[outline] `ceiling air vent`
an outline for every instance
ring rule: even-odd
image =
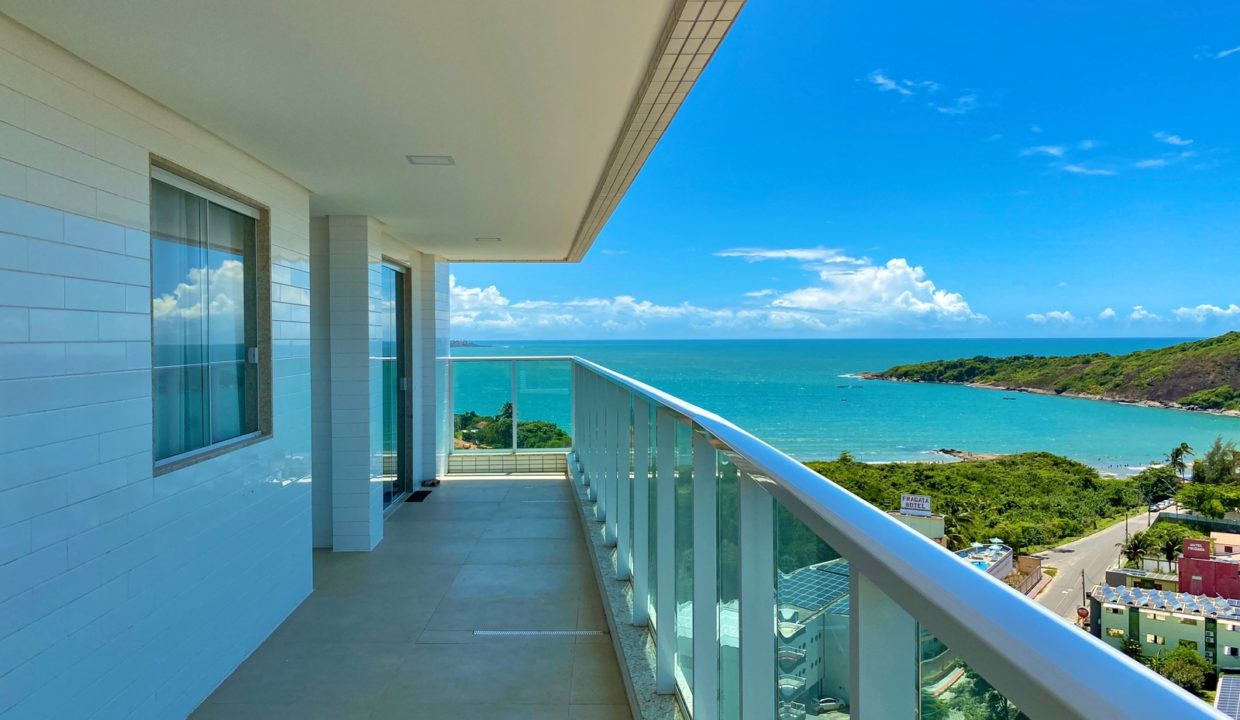
[[[409,162],[414,165],[433,165],[448,166],[455,165],[455,161],[452,155],[407,155],[406,157]]]

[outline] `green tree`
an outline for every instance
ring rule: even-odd
[[[1177,495],[1177,502],[1185,508],[1193,512],[1215,519],[1222,518],[1229,509],[1228,498],[1221,488],[1209,484],[1194,482],[1183,487]]]
[[[1120,648],[1123,653],[1129,657],[1139,662],[1145,663],[1142,652],[1142,646],[1139,640],[1128,635],[1123,641]]]
[[[1153,669],[1171,682],[1192,693],[1200,695],[1205,688],[1207,681],[1214,671],[1212,665],[1193,648],[1182,645],[1155,659],[1152,665]]]
[[[1169,569],[1173,569],[1177,558],[1181,552],[1182,542],[1183,538],[1176,535],[1169,534],[1160,541],[1158,548],[1162,554],[1163,558],[1167,560]]]
[[[1234,441],[1223,441],[1222,437],[1218,436],[1207,453],[1202,457],[1200,461],[1193,464],[1194,474],[1193,478],[1194,482],[1217,484],[1226,483],[1233,483],[1237,481],[1237,473],[1240,468],[1240,455]]]
[[[969,507],[960,501],[953,500],[944,503],[944,537],[950,550],[959,550],[965,548],[977,537],[974,525],[974,517]]]
[[[1139,566],[1141,559],[1147,554],[1150,549],[1150,537],[1143,531],[1132,534],[1123,544],[1121,553],[1126,561],[1131,564]]]
[[[1167,458],[1167,464],[1182,480],[1187,469],[1186,461],[1186,457],[1194,454],[1193,449],[1185,442],[1181,442],[1180,445],[1172,449]]]

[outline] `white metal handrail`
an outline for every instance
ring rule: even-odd
[[[980,573],[951,553],[852,493],[718,415],[651,386],[580,357],[483,357],[453,358],[449,361],[566,360],[691,422],[711,437],[712,444],[832,547],[848,559],[854,571],[870,581],[942,641],[1028,716],[1034,718],[1125,718],[1130,717],[1221,718],[1218,713],[1152,671],[1060,619],[986,573]]]

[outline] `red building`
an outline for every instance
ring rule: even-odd
[[[1198,539],[1185,539],[1182,545],[1182,556],[1179,562],[1178,583],[1180,592],[1218,596],[1230,599],[1240,599],[1240,565],[1234,559],[1213,557],[1211,550],[1211,541]]]

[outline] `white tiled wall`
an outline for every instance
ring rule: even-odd
[[[310,592],[310,347],[308,194],[304,188],[0,15],[0,718],[183,718]],[[274,438],[161,477],[152,477],[148,203],[149,153],[156,153],[270,206],[272,223],[272,329]]]

